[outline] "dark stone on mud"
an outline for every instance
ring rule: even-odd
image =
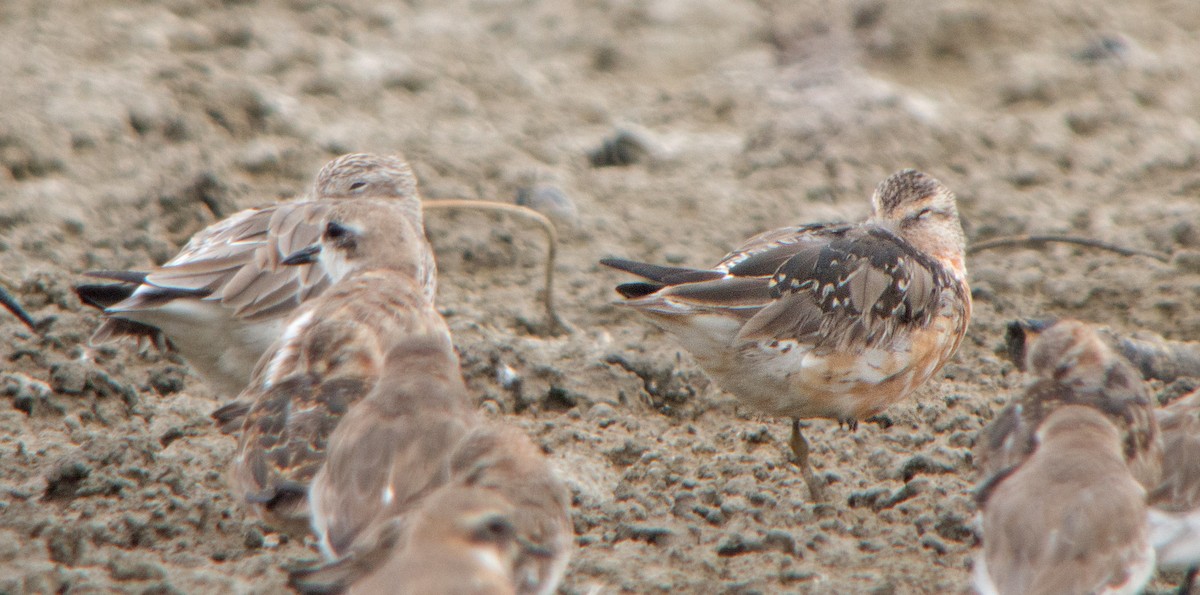
[[[87,386],[89,366],[78,362],[64,362],[51,367],[51,385],[55,392],[74,395],[83,393]]]
[[[978,541],[976,534],[970,527],[969,520],[956,514],[948,513],[939,518],[938,522],[934,528],[936,533],[943,538],[956,542],[972,544]]]
[[[44,536],[46,540],[49,557],[54,562],[68,566],[77,566],[86,546],[83,530],[76,526],[56,526],[50,528]]]
[[[92,472],[91,468],[86,462],[75,460],[69,460],[61,463],[47,476],[47,486],[43,496],[45,500],[69,499],[74,497],[80,485]]]
[[[924,455],[916,455],[907,460],[899,470],[899,474],[905,482],[911,481],[916,475],[923,474],[941,474],[954,473],[954,467],[944,463],[936,462]]]
[[[625,524],[621,524],[616,530],[616,541],[634,540],[641,541],[658,546],[664,546],[668,544],[675,532],[667,527]]]
[[[109,560],[107,565],[112,578],[119,581],[139,581],[160,580],[166,578],[166,572],[160,564],[148,561],[135,559],[132,555],[118,553]]]

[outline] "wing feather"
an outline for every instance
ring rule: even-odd
[[[157,308],[170,301],[181,297],[217,300],[231,309],[237,319],[254,321],[286,316],[305,300],[323,291],[331,282],[328,272],[318,263],[302,266],[285,266],[280,263],[284,257],[319,240],[329,204],[311,201],[279,204],[259,209],[245,210],[200,232],[169,262],[148,273],[101,272],[102,277],[122,280],[136,279],[143,284],[131,296],[110,306],[109,311],[115,313]]]

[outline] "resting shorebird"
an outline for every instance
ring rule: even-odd
[[[1037,447],[1036,432],[1055,409],[1068,405],[1089,406],[1107,415],[1112,423],[1120,430],[1127,462],[1135,478],[1148,492],[1159,485],[1162,474],[1163,448],[1152,400],[1139,374],[1127,360],[1113,350],[1108,340],[1090,325],[1075,320],[1061,320],[1040,331],[1026,352],[1025,369],[1036,380],[1023,394],[1013,399],[981,433],[976,443],[974,459],[981,478],[997,476],[1020,465]]]
[[[442,333],[429,336],[419,335],[403,340],[388,353],[383,372],[373,391],[349,410],[329,438],[326,461],[313,480],[309,491],[313,529],[324,554],[331,560],[343,555],[362,533],[386,520],[401,516],[418,503],[420,499],[449,480],[449,454],[477,422],[449,335]]]
[[[830,418],[851,423],[876,415],[926,382],[953,356],[965,333],[972,309],[964,262],[964,238],[953,194],[935,179],[912,169],[892,175],[878,186],[872,199],[874,212],[866,222],[855,224],[813,224],[768,231],[750,239],[710,270],[661,266],[616,259],[601,260],[602,264],[642,276],[650,281],[618,285],[623,302],[678,339],[722,389],[768,414],[793,418],[791,446],[814,498],[821,499],[821,486],[808,465],[808,445],[800,430],[799,418]]]
[[[567,491],[539,449],[521,431],[511,428],[480,426],[472,430],[449,456],[449,481],[402,511],[393,510],[398,499],[393,499],[390,512],[371,521],[340,554],[340,558],[321,567],[293,572],[290,583],[303,592],[328,592],[346,589],[351,593],[503,593],[548,595],[556,590],[569,560],[572,538]],[[371,469],[369,460],[352,462],[360,466],[359,476],[390,473],[387,481],[399,490],[408,490],[397,466],[385,464]],[[321,514],[321,498],[313,497],[314,517]],[[426,464],[418,464],[418,480],[423,483]],[[416,461],[408,452],[401,459]],[[338,487],[330,484],[323,489],[334,490]],[[384,499],[390,495],[386,488],[382,492]],[[335,465],[332,454],[328,466]]]
[[[430,594],[515,595],[519,592],[512,571],[520,550],[512,505],[488,490],[455,488],[437,492],[423,502],[409,517],[393,519],[379,526],[368,545],[358,544],[349,556],[335,563],[314,569],[295,571],[290,578],[290,585],[302,593],[346,593],[350,595],[419,595]]]
[[[288,319],[279,340],[261,356],[249,385],[234,402],[213,413],[226,429],[240,429],[239,446],[233,465],[233,488],[255,511],[283,530],[308,532],[307,488],[325,459],[327,439],[350,407],[371,392],[380,380],[387,353],[407,337],[448,335],[445,323],[430,302],[424,278],[426,247],[423,231],[407,214],[375,201],[344,201],[332,207],[320,241],[281,260],[286,267],[318,261],[338,282],[318,297],[302,304]]]
[[[982,483],[977,498],[982,512],[983,550],[975,566],[975,586],[980,593],[1064,593],[1138,593],[1153,574],[1155,555],[1146,524],[1146,487],[1157,483],[1161,447],[1149,398],[1138,373],[1089,326],[1075,321],[1063,321],[1046,330],[1031,347],[1026,364],[1035,381],[988,426],[976,445],[976,459]]]
[[[1188,571],[1180,593],[1190,593],[1200,562],[1200,391],[1196,391],[1156,411],[1163,442],[1163,457],[1162,480],[1149,494],[1150,511],[1148,515],[1151,541],[1156,549],[1158,567],[1166,569],[1180,569]]]
[[[450,469],[452,480],[449,489],[482,489],[490,491],[513,506],[513,522],[519,546],[512,572],[516,593],[546,595],[555,591],[565,572],[573,545],[573,528],[570,518],[570,497],[567,489],[543,453],[524,432],[514,428],[498,426],[484,426],[470,433],[451,456]]]
[[[384,201],[419,229],[423,228],[420,198],[412,171],[401,157],[350,153],[326,164],[316,177],[310,199],[242,211],[197,233],[173,259],[149,272],[103,271],[88,274],[120,282],[78,286],[77,291],[84,302],[104,309],[106,319],[90,338],[95,345],[121,337],[152,338],[162,346],[164,337],[212,387],[228,395],[237,394],[249,381],[255,362],[282,333],[285,321],[300,304],[326,290],[337,276],[319,262],[306,266],[287,266],[281,262],[292,252],[318,241],[333,206],[346,199]],[[425,244],[420,277],[425,295],[432,300],[435,290],[435,269],[431,249]]]

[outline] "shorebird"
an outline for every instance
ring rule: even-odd
[[[623,304],[633,308],[679,341],[721,388],[768,415],[793,418],[790,445],[814,499],[822,499],[822,485],[812,472],[808,459],[809,447],[800,430],[800,418],[833,418],[854,426],[906,397],[934,375],[956,351],[966,331],[972,309],[964,260],[964,239],[954,194],[938,181],[915,170],[903,170],[883,180],[872,196],[873,212],[865,222],[848,224],[811,224],[773,230],[752,237],[709,270],[662,266],[611,258],[601,263],[648,279],[617,286]]]
[[[338,553],[338,558],[322,566],[293,572],[290,583],[302,592],[326,592],[346,590],[351,593],[509,593],[527,595],[548,595],[556,590],[569,560],[572,538],[567,490],[544,456],[522,431],[508,427],[481,425],[471,430],[449,456],[448,481],[410,505],[397,508],[398,497]],[[404,491],[405,478],[394,464],[370,467],[371,460],[343,461],[359,466],[359,475],[389,475],[388,482]],[[321,514],[321,499],[313,497],[314,516]],[[402,460],[415,461],[410,453],[403,453]],[[418,472],[419,484],[426,475]],[[396,454],[408,449],[401,445]]]
[[[1180,593],[1190,593],[1200,562],[1200,391],[1195,391],[1156,411],[1163,442],[1163,457],[1162,480],[1149,494],[1150,511],[1148,515],[1151,541],[1156,549],[1158,568],[1187,571]]]
[[[431,491],[449,481],[449,454],[477,422],[448,333],[431,335],[415,335],[400,342],[388,353],[385,366],[373,391],[348,410],[329,439],[326,460],[309,488],[313,529],[323,553],[330,560],[343,555],[362,533],[392,518],[400,517]]]
[[[410,336],[448,336],[447,326],[430,302],[424,278],[428,250],[422,230],[407,214],[376,201],[344,201],[332,207],[319,241],[280,260],[283,266],[300,266],[314,262],[340,280],[320,296],[303,303],[286,321],[279,340],[260,357],[249,385],[235,401],[213,413],[225,430],[240,430],[238,450],[232,466],[232,487],[254,512],[285,531],[308,532],[307,492],[309,483],[325,460],[327,440],[347,411],[375,388],[381,377],[387,353]]]
[[[490,491],[513,506],[513,522],[519,546],[512,572],[517,594],[549,595],[555,591],[565,572],[573,546],[573,528],[570,518],[570,497],[565,485],[539,447],[521,430],[500,425],[479,427],[467,435],[457,448],[450,461],[451,484],[448,489],[482,489]]]
[[[293,571],[289,584],[302,593],[346,593],[350,595],[422,595],[431,593],[485,595],[515,595],[519,592],[512,572],[520,549],[511,505],[488,490],[458,488],[436,492],[408,517],[392,519],[379,527],[368,544],[357,544],[348,556],[332,564],[314,569]]]
[[[1067,405],[1085,405],[1104,413],[1121,432],[1126,460],[1135,478],[1147,491],[1154,490],[1162,477],[1163,446],[1152,400],[1137,370],[1113,349],[1109,340],[1092,326],[1075,320],[1061,320],[1039,330],[1025,354],[1024,368],[1035,380],[1023,393],[1012,400],[981,433],[976,442],[974,459],[981,478],[994,477],[1020,465],[1037,447],[1036,432],[1054,410]]]
[[[1076,321],[1062,321],[1045,330],[1027,353],[1027,368],[1035,380],[986,427],[975,447],[981,482],[976,498],[982,513],[983,549],[975,565],[974,584],[979,593],[1137,593],[1150,580],[1156,559],[1146,522],[1147,487],[1157,484],[1162,450],[1149,398],[1138,373],[1089,326]]]
[[[388,205],[418,229],[423,229],[421,202],[413,172],[401,157],[349,153],[330,162],[319,171],[308,199],[241,211],[198,232],[178,254],[165,264],[147,271],[98,271],[87,274],[118,282],[81,285],[76,290],[83,302],[103,309],[106,319],[90,338],[93,345],[124,337],[152,340],[164,347],[168,341],[212,387],[227,395],[237,394],[249,381],[255,362],[282,333],[285,322],[299,305],[325,291],[338,278],[319,261],[303,266],[289,266],[281,262],[290,254],[317,241],[324,230],[332,207],[345,200],[374,200]],[[432,252],[421,235],[424,247],[419,278],[427,298],[434,297],[436,272]]]

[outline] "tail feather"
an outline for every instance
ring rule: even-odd
[[[247,401],[235,400],[215,410],[211,415],[223,434],[231,434],[241,430],[245,417],[253,404]]]
[[[138,284],[123,282],[119,283],[89,284],[82,284],[75,286],[75,293],[84,304],[103,310],[130,297],[138,286]]]
[[[634,299],[644,297],[652,294],[662,289],[665,285],[643,282],[631,282],[618,285],[615,289],[622,297],[629,299]]]
[[[85,272],[84,275],[86,276],[132,284],[139,285],[144,283],[149,273],[145,272],[137,271],[98,270]]]
[[[663,286],[674,285],[719,279],[725,276],[723,272],[682,267],[676,267],[652,264],[617,258],[605,258],[598,261],[603,265],[637,275]]]

